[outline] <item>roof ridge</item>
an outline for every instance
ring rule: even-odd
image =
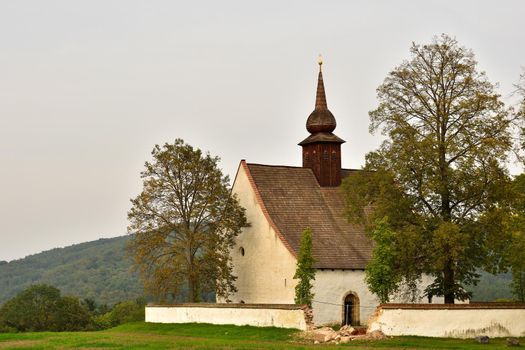
[[[270,167],[293,168],[291,169],[304,169],[311,170],[310,168],[306,168],[301,166],[281,165],[275,164],[265,164],[249,162],[246,161],[246,164],[249,165],[261,166]],[[341,168],[342,171],[365,171],[364,169],[348,168]]]
[[[247,165],[254,165],[271,167],[278,168],[276,167],[283,168],[303,169],[309,169],[311,168],[306,168],[302,166],[298,165],[292,165],[272,164],[267,164],[255,163],[249,162],[243,159],[240,159],[245,161]],[[353,168],[341,168],[341,170],[352,171],[371,171],[369,170],[359,169]]]
[[[268,167],[277,167],[286,168],[301,169],[305,169],[310,170],[309,168],[305,168],[301,166],[280,165],[264,164],[256,163],[246,162],[247,165],[263,166]]]

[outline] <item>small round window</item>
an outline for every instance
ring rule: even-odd
[[[245,250],[242,246],[240,249],[241,250],[239,250],[241,255],[244,256],[245,254]]]

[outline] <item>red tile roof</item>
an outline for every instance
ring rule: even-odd
[[[252,164],[243,163],[258,198],[262,203],[263,211],[287,248],[296,256],[300,245],[301,234],[306,227],[311,227],[313,234],[313,255],[317,259],[316,268],[340,269],[364,269],[371,256],[372,245],[370,239],[366,235],[362,226],[348,223],[343,213],[344,209],[344,201],[340,188],[326,187],[320,187],[312,171],[309,168]],[[358,170],[343,170],[343,177],[349,176]]]

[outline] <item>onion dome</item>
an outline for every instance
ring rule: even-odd
[[[319,69],[317,90],[316,97],[315,109],[310,115],[307,120],[306,125],[307,130],[312,134],[320,132],[331,132],[335,130],[336,126],[336,122],[335,118],[332,113],[328,110],[327,105],[325,92],[322,73],[322,60],[319,60]]]
[[[323,63],[320,57],[318,62],[319,66],[318,82],[316,95],[315,108],[313,112],[309,116],[306,123],[306,128],[311,135],[298,144],[302,146],[308,144],[321,142],[325,143],[329,142],[343,144],[345,141],[341,139],[332,133],[336,127],[336,120],[332,113],[328,110],[322,72],[322,65]]]

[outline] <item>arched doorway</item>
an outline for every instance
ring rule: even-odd
[[[343,310],[342,325],[360,325],[359,314],[359,299],[355,293],[350,292],[345,295],[343,299]]]

